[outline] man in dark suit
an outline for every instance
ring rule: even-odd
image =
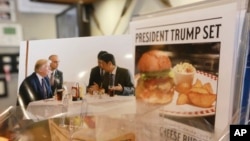
[[[99,66],[101,65],[100,56],[108,52],[106,51],[100,51],[97,56],[98,65],[91,69],[89,81],[88,88],[88,92],[92,93],[93,89],[96,89],[94,88],[98,86],[102,87],[102,83],[104,74],[106,72]]]
[[[58,71],[59,61],[60,61],[58,55],[51,55],[49,56],[50,64],[50,70],[51,70],[49,74],[50,81],[52,92],[53,96],[54,94],[56,89],[62,89],[63,87],[63,72],[59,70]]]
[[[134,95],[134,86],[131,80],[131,76],[128,69],[123,68],[116,66],[116,64],[115,59],[113,55],[109,53],[107,53],[100,56],[101,66],[105,71],[106,72],[104,76],[103,85],[104,90],[105,88],[105,92],[108,92],[110,83],[113,83],[112,85],[114,85],[110,88],[115,94],[120,95]],[[113,79],[112,82],[110,82],[110,75]]]
[[[52,98],[52,92],[48,76],[49,70],[49,61],[46,59],[39,59],[36,63],[34,68],[34,72],[30,75],[24,79],[19,88],[18,101],[18,103],[17,104],[22,106],[26,108],[29,103],[29,102],[37,100],[47,99],[48,98]]]

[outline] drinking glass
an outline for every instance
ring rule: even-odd
[[[61,110],[62,117],[61,115],[61,117],[59,126],[62,127],[66,127],[65,122],[65,120],[68,109],[69,102],[70,98],[70,94],[65,94],[63,97],[62,103],[61,107],[62,105]]]
[[[76,134],[84,128],[84,118],[86,117],[88,109],[88,104],[86,99],[84,97],[81,102],[81,109],[80,114],[72,117],[70,117],[69,122],[69,126],[70,140],[72,141],[74,137],[75,133]]]
[[[114,91],[112,89],[114,85],[109,85],[108,88],[108,92],[109,96],[112,96],[110,97],[114,96]]]
[[[111,74],[109,76],[109,82],[108,89],[108,93],[111,97],[114,96],[114,91],[112,89],[114,86],[114,76],[115,75]]]
[[[102,99],[102,95],[106,94],[105,93],[105,90],[102,88],[100,88],[99,92],[98,90],[99,99]]]

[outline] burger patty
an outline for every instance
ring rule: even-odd
[[[168,103],[172,101],[172,97],[174,93],[174,83],[172,78],[168,77],[169,78],[162,78],[146,79],[139,79],[135,90],[136,94],[136,97],[150,103],[155,103],[164,104]]]
[[[158,89],[158,90],[167,92],[172,89],[173,85],[174,87],[174,82],[172,78],[168,77],[164,78],[153,78],[144,80],[140,80],[138,81],[142,81],[143,84],[146,89],[153,90],[154,88],[154,90]]]

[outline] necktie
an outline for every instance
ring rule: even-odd
[[[102,68],[100,71],[100,88],[104,87],[103,86],[104,74],[104,70]]]
[[[114,86],[114,76],[111,72],[111,74],[109,74],[109,86]]]
[[[47,99],[47,92],[45,84],[45,81],[43,77],[42,82],[42,90],[44,99]]]
[[[54,83],[54,76],[52,71],[50,79],[51,86],[52,85],[53,87]]]

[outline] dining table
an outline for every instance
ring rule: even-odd
[[[116,95],[112,97],[106,94],[102,95],[95,95],[87,94],[83,96],[82,100],[74,101],[73,102],[71,98],[69,98],[65,105],[65,100],[57,100],[56,98],[52,98],[43,100],[34,101],[29,103],[26,109],[25,114],[26,116],[23,118],[30,119],[39,121],[41,120],[58,117],[65,116],[75,115],[79,114],[92,115],[104,115],[113,116],[127,114],[135,114],[136,112],[136,99],[134,95],[128,96],[122,96]],[[82,106],[85,105],[85,107]]]

